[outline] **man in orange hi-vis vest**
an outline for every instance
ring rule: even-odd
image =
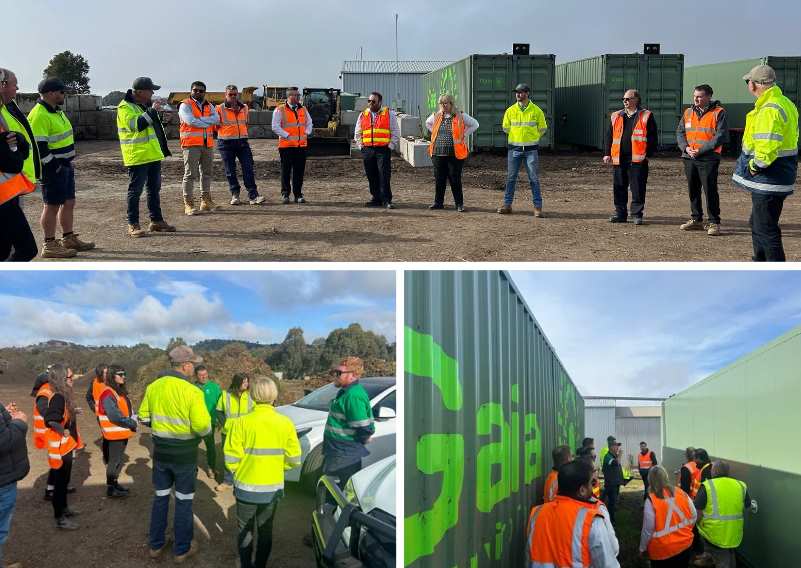
[[[382,94],[373,91],[368,98],[368,108],[361,113],[356,124],[354,137],[357,145],[362,153],[366,175],[368,179],[371,196],[371,200],[364,205],[368,207],[385,207],[389,209],[394,209],[390,184],[391,174],[391,151],[397,147],[399,139],[399,130],[395,112],[386,107],[382,107]]]
[[[219,121],[219,116],[214,105],[205,100],[206,86],[202,81],[194,81],[191,86],[191,96],[183,100],[179,108],[180,130],[180,140],[185,169],[182,186],[185,215],[194,215],[199,211],[195,206],[193,192],[195,180],[199,178],[201,185],[201,201],[199,210],[209,212],[220,208],[211,198],[211,190],[213,155],[213,136]]]
[[[560,467],[572,460],[570,449],[567,445],[557,446],[552,452],[553,467],[546,478],[544,486],[543,498],[544,502],[549,502],[554,500],[558,492],[558,472]]]
[[[631,89],[626,91],[623,97],[624,108],[611,115],[605,140],[603,160],[605,164],[613,164],[613,197],[615,214],[608,220],[613,223],[626,223],[629,213],[637,225],[643,225],[643,220],[648,172],[648,158],[656,151],[658,144],[658,135],[657,126],[652,113],[641,106],[641,97],[637,90]],[[628,206],[628,196],[629,186],[632,194],[630,210]]]
[[[279,136],[279,153],[281,164],[281,182],[282,202],[287,205],[290,201],[290,193],[292,193],[295,203],[306,203],[302,188],[304,180],[308,138],[313,133],[313,122],[310,113],[300,102],[299,91],[297,87],[290,87],[287,91],[287,102],[280,105],[274,110],[272,120],[272,131]]]

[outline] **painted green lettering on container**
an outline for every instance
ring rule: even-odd
[[[431,509],[406,517],[404,521],[405,536],[404,541],[404,559],[406,566],[421,557],[432,554],[436,546],[444,537],[447,531],[459,522],[459,508],[464,476],[464,438],[459,434],[427,434],[418,441],[416,449],[417,468],[424,474],[431,475],[442,473],[442,488],[440,494],[432,505]]]
[[[477,508],[482,512],[490,512],[496,504],[508,498],[511,494],[510,471],[511,431],[509,423],[505,421],[503,405],[496,403],[486,403],[481,406],[478,412],[476,425],[478,436],[491,435],[494,426],[500,429],[499,435],[495,437],[501,441],[486,444],[479,450],[476,463],[476,498]],[[500,464],[500,478],[495,484],[492,479],[493,467]]]
[[[405,330],[405,372],[411,374],[422,377],[428,377],[440,391],[444,406],[449,410],[458,410],[463,407],[462,388],[459,378],[458,364],[454,358],[446,354],[440,345],[436,344],[431,335],[420,333],[407,326]]]
[[[525,439],[524,446],[525,470],[525,484],[530,484],[538,477],[542,475],[542,461],[540,457],[542,453],[542,442],[540,434],[540,430],[536,415],[533,413],[525,415],[524,435]]]

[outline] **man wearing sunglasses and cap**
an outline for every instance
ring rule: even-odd
[[[331,371],[334,383],[340,390],[331,402],[324,433],[323,450],[324,461],[322,473],[339,478],[339,485],[343,488],[352,475],[361,469],[361,459],[369,454],[364,446],[375,432],[372,410],[368,393],[358,381],[364,372],[363,361],[358,357],[351,356],[345,358]]]
[[[752,202],[751,224],[754,261],[785,261],[779,221],[785,198],[793,193],[797,174],[799,132],[798,109],[782,92],[776,81],[775,71],[769,65],[758,65],[743,77],[749,91],[756,99],[755,108],[748,113],[742,141],[742,152],[737,162],[732,180],[741,188],[751,193]]]

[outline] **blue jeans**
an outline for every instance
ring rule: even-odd
[[[17,494],[17,483],[15,482],[0,487],[0,566],[4,566],[3,559],[3,548],[9,533],[12,517],[15,506]]]
[[[229,185],[229,189],[232,195],[238,196],[240,193],[240,186],[237,177],[236,160],[239,160],[242,171],[242,175],[245,187],[247,189],[249,199],[256,199],[259,195],[257,190],[254,172],[254,163],[251,149],[247,140],[231,140],[227,141],[219,141],[217,146],[223,162],[225,174]]]
[[[182,555],[189,550],[193,537],[193,519],[192,502],[194,495],[197,473],[197,464],[170,464],[154,460],[152,477],[155,493],[152,509],[149,536],[149,545],[152,550],[159,550],[165,545],[166,539],[165,534],[168,522],[168,513],[171,489],[174,485],[176,498],[175,502],[174,525],[175,538],[173,551],[175,555]]]
[[[526,169],[531,188],[533,199],[533,203],[536,208],[542,208],[542,200],[540,186],[538,176],[538,150],[534,149],[525,151],[509,148],[507,158],[507,176],[506,187],[504,197],[504,205],[511,206],[513,201],[516,183],[521,163],[525,164]]]
[[[156,222],[163,220],[160,204],[161,176],[161,161],[128,167],[129,181],[127,196],[127,218],[128,224],[135,225],[139,224],[139,201],[144,188],[147,187],[147,203],[149,211],[150,220]]]

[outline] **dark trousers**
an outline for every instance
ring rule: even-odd
[[[239,529],[238,544],[241,568],[262,568],[266,567],[272,546],[272,535],[273,521],[279,500],[278,496],[267,504],[248,503],[237,500],[237,520]]]
[[[715,224],[720,224],[720,205],[718,187],[718,180],[719,160],[700,161],[689,159],[683,159],[688,186],[692,220],[703,221],[703,211],[702,192],[706,197],[708,222]]]
[[[359,461],[335,470],[330,470],[324,467],[324,474],[330,476],[338,478],[338,486],[343,489],[351,477],[356,473],[362,469],[362,464],[360,459]]]
[[[620,218],[627,218],[628,192],[630,187],[631,193],[631,202],[630,213],[632,217],[642,217],[645,203],[647,181],[648,175],[648,162],[636,163],[625,162],[621,161],[620,165],[614,167],[613,174],[613,197],[616,215]]]
[[[209,467],[212,472],[216,472],[217,470],[216,450],[215,441],[214,431],[212,430],[211,434],[202,438],[204,442],[206,450],[207,463]]]
[[[639,473],[643,482],[644,486],[644,491],[643,500],[648,499],[648,491],[649,487],[648,478],[649,469],[639,469]]]
[[[782,262],[786,261],[781,236],[781,230],[779,226],[779,221],[786,195],[767,195],[752,193],[752,211],[749,223],[751,227],[753,248],[753,261],[778,261]]]
[[[373,202],[387,204],[392,202],[392,194],[390,185],[391,179],[391,150],[387,147],[363,147],[362,152],[365,172],[368,179],[370,192]]]
[[[607,509],[609,512],[610,520],[614,525],[615,519],[616,507],[619,495],[620,487],[619,485],[615,485],[611,486],[605,486],[605,501]]]
[[[279,152],[281,164],[281,170],[282,196],[289,196],[291,190],[295,200],[303,196],[302,189],[305,171],[306,157],[306,148],[279,148]]]
[[[239,196],[241,188],[237,176],[236,162],[238,159],[241,167],[244,185],[248,193],[249,199],[256,199],[259,195],[257,189],[254,171],[254,164],[252,152],[247,139],[239,140],[218,141],[218,150],[221,156],[224,166],[225,175],[229,185],[229,189],[232,195]]]
[[[55,486],[56,474],[57,470],[51,469],[50,469],[48,474],[46,490],[48,490],[52,492]]]
[[[20,203],[20,198],[16,197],[1,205],[0,206],[0,261],[25,262],[29,261],[36,257],[38,251],[37,245]]]
[[[667,559],[661,560],[650,560],[650,564],[652,568],[689,568],[692,554],[692,546],[680,553]]]
[[[438,205],[443,205],[446,185],[449,182],[454,199],[455,206],[463,205],[462,173],[464,160],[460,160],[453,156],[432,156],[435,178],[435,196],[434,203]]]
[[[112,485],[116,483],[123,465],[124,453],[128,440],[107,440],[103,438],[103,450],[104,462],[107,466],[106,470],[107,484]]]
[[[175,537],[173,550],[175,555],[183,555],[189,550],[193,536],[193,517],[192,506],[197,476],[197,467],[194,463],[186,464],[171,464],[154,460],[153,465],[152,478],[155,491],[151,514],[149,534],[149,545],[152,550],[160,549],[165,546],[170,496],[173,485],[175,490],[174,527]]]
[[[161,161],[128,167],[129,183],[127,197],[127,218],[128,224],[135,225],[139,224],[139,201],[145,186],[147,194],[147,203],[150,220],[154,222],[163,221],[163,217],[160,205],[161,173]]]
[[[62,457],[62,466],[58,469],[54,470],[54,491],[52,501],[54,511],[54,515],[57,519],[62,517],[64,512],[68,508],[67,499],[67,494],[68,486],[70,481],[73,462],[73,452],[70,452]]]

